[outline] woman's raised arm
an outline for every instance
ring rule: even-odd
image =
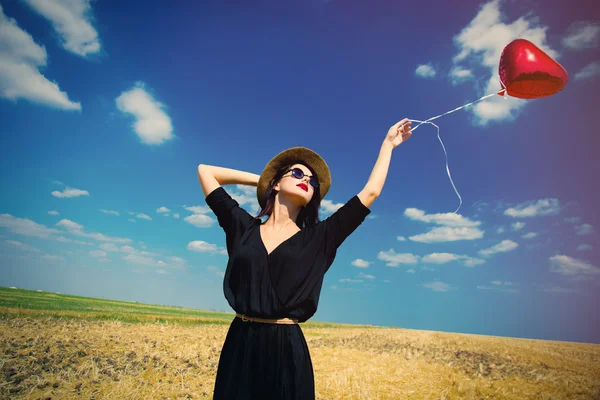
[[[244,185],[257,186],[260,175],[233,169],[215,166],[200,164],[197,169],[199,180],[205,196],[206,197],[213,191],[222,185],[231,184],[240,184]]]
[[[366,207],[370,207],[374,201],[380,194],[384,185],[387,175],[393,149],[409,138],[413,134],[410,130],[411,123],[406,118],[391,126],[382,144],[378,157],[368,180],[361,192],[357,195],[360,200]]]

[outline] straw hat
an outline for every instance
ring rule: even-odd
[[[331,183],[331,177],[329,168],[323,159],[315,152],[305,147],[294,147],[282,151],[269,161],[263,170],[260,176],[257,187],[257,197],[261,208],[264,208],[266,200],[264,197],[266,192],[275,176],[278,171],[285,166],[294,163],[300,163],[305,164],[314,170],[317,176],[319,183],[321,200],[324,198],[330,187]]]

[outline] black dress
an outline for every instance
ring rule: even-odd
[[[268,254],[260,235],[261,220],[249,214],[220,186],[206,197],[206,201],[215,214],[226,235],[226,242],[229,259],[224,279],[224,294],[231,307],[238,313],[253,317],[272,319],[288,317],[305,322],[316,312],[324,275],[333,262],[338,248],[342,243],[364,220],[371,211],[355,196],[328,218],[312,227],[303,228]],[[220,357],[214,391],[214,399],[315,399],[313,368],[309,352],[303,333],[299,325],[274,324],[243,321],[235,317],[229,328]]]

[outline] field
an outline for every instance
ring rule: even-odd
[[[0,390],[0,399],[188,399],[211,398],[220,350],[233,314],[89,298],[17,289],[0,288],[0,373],[4,377]],[[317,399],[537,399],[541,400],[578,399],[600,399],[600,345],[520,339],[379,327],[306,322],[303,327],[313,360]]]

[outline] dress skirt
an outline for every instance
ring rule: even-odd
[[[296,324],[274,324],[243,321],[236,317],[231,324],[221,352],[213,397],[216,400],[268,399],[279,400],[314,400],[315,396],[313,369],[308,347],[300,326]]]

